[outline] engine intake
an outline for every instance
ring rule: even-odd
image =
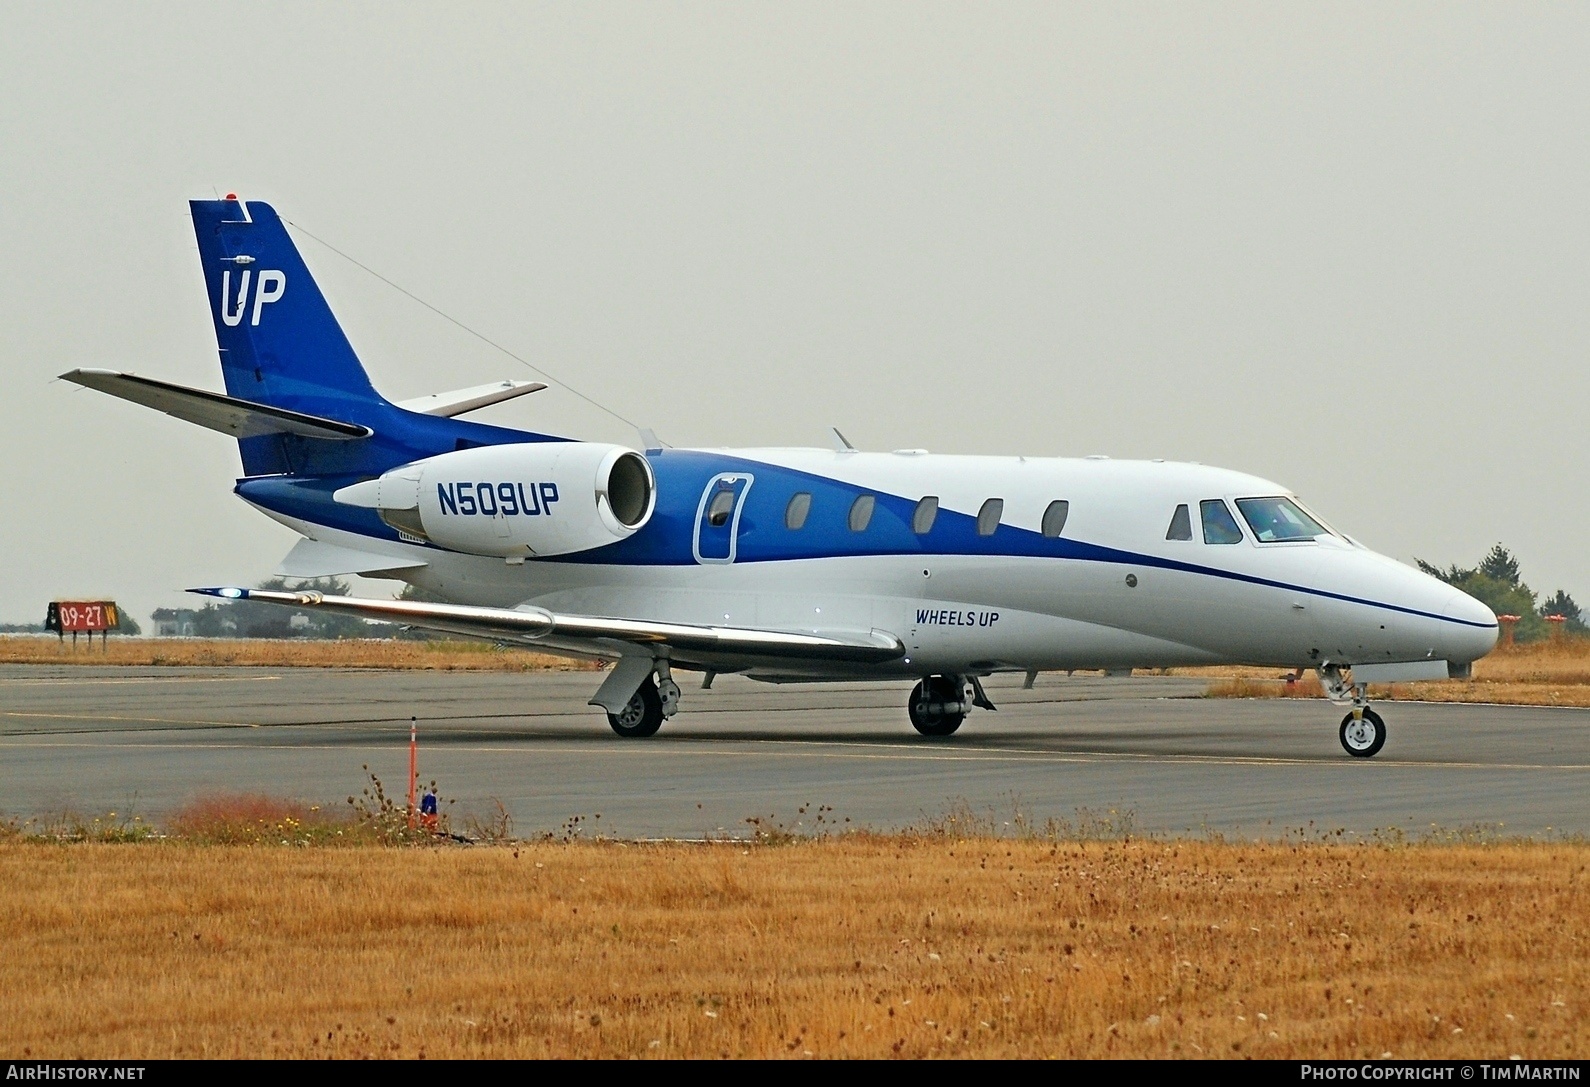
[[[656,505],[655,480],[647,459],[629,448],[596,443],[549,442],[483,447],[448,453],[395,468],[378,478],[337,490],[333,497],[340,503],[377,509],[382,519],[404,536],[470,554],[508,557],[561,555],[589,550],[626,539],[648,522]]]

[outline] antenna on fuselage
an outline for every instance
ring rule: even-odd
[[[830,427],[834,442],[834,447],[836,452],[853,452],[857,451],[855,446],[839,431],[837,427]]]

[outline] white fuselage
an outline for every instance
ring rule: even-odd
[[[912,675],[1028,670],[1152,667],[1232,662],[1292,667],[1444,660],[1465,663],[1487,653],[1497,636],[1491,611],[1450,586],[1335,533],[1312,540],[1261,543],[1245,523],[1240,543],[1208,544],[1196,529],[1201,501],[1287,495],[1287,489],[1253,476],[1195,464],[1112,460],[861,453],[803,449],[673,451],[651,458],[657,478],[657,532],[697,531],[705,500],[699,462],[715,457],[750,480],[742,486],[769,510],[813,479],[912,501],[933,494],[944,512],[974,519],[990,497],[1004,500],[1000,523],[1029,545],[992,550],[974,545],[870,553],[866,531],[829,530],[806,538],[765,515],[745,528],[734,561],[664,561],[587,562],[504,560],[361,536],[267,510],[269,514],[316,540],[425,564],[400,576],[457,603],[498,607],[532,604],[559,612],[806,632],[883,630],[898,636],[909,650],[904,659],[886,664],[814,670],[788,664],[748,669],[764,676]],[[1041,518],[1056,498],[1070,504],[1061,539],[1073,543],[1067,555],[1041,554]],[[1195,529],[1191,539],[1166,539],[1177,506],[1189,505]],[[757,558],[757,542],[777,544],[781,558]],[[675,457],[693,458],[693,474],[669,470]]]

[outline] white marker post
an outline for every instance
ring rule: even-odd
[[[416,827],[417,775],[417,722],[415,717],[411,716],[411,724],[408,799],[408,827],[412,830]]]

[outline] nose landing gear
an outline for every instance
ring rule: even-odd
[[[1339,665],[1327,663],[1316,669],[1327,698],[1337,705],[1351,705],[1351,710],[1342,720],[1339,731],[1339,739],[1344,749],[1349,755],[1360,758],[1368,758],[1377,754],[1386,742],[1388,731],[1383,719],[1368,706],[1365,684],[1352,682]]]
[[[1342,746],[1351,755],[1365,758],[1374,756],[1384,745],[1387,735],[1386,726],[1378,714],[1366,707],[1359,707],[1345,716],[1340,727],[1339,736]]]

